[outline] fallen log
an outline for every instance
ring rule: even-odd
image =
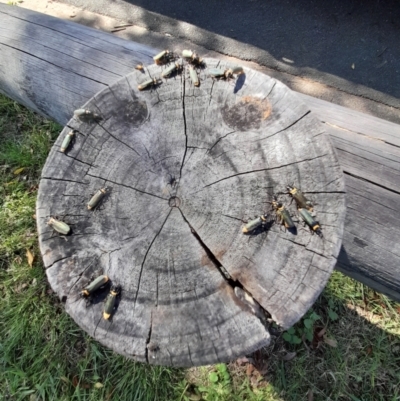
[[[138,62],[149,64],[157,50],[70,22],[15,7],[0,5],[0,89],[3,93],[37,112],[62,124],[66,124],[75,109],[81,106],[95,94],[131,71]],[[336,268],[396,300],[400,300],[400,246],[397,240],[399,236],[400,186],[400,127],[395,124],[304,95],[300,95],[323,123],[333,142],[344,172],[347,191],[347,214],[342,248]]]

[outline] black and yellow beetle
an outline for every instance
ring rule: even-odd
[[[296,226],[295,225],[291,217],[289,212],[281,202],[278,202],[277,196],[273,196],[273,200],[270,202],[272,207],[274,210],[277,217],[277,218],[281,224],[285,226],[286,229],[292,229]]]
[[[107,192],[107,188],[101,188],[94,194],[90,200],[87,205],[88,210],[93,210],[99,203],[106,194]]]
[[[301,191],[301,190],[293,186],[288,185],[287,188],[289,192],[289,195],[295,200],[298,207],[299,208],[305,208],[310,211],[313,211],[313,206],[311,201],[307,199]]]
[[[120,294],[121,290],[121,286],[119,285],[112,285],[110,289],[110,291],[106,299],[103,312],[103,317],[105,320],[109,320],[111,318],[115,305],[117,297]]]
[[[242,228],[242,232],[245,234],[249,233],[267,222],[268,213],[260,216],[255,219],[250,221]]]
[[[94,293],[94,292],[102,287],[109,282],[109,277],[105,275],[101,275],[95,279],[81,290],[81,296],[84,297],[88,297]]]
[[[315,220],[307,209],[298,207],[298,212],[303,221],[309,226],[312,231],[316,233],[319,237],[323,238],[323,236],[319,222]]]

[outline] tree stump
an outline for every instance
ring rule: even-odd
[[[37,216],[40,246],[49,282],[66,305],[66,309],[79,326],[100,342],[119,353],[137,360],[159,365],[190,366],[230,360],[258,349],[269,342],[268,322],[273,321],[286,329],[300,319],[321,292],[335,265],[341,244],[345,211],[345,198],[342,172],[331,144],[322,126],[293,92],[281,83],[265,75],[249,69],[234,79],[212,79],[209,74],[210,68],[232,67],[213,59],[205,59],[205,68],[199,68],[200,87],[193,86],[186,68],[151,88],[139,92],[138,85],[148,79],[158,77],[166,67],[154,65],[133,72],[93,97],[84,107],[101,116],[99,121],[81,121],[73,117],[62,132],[51,152],[42,173],[37,204]],[[321,224],[323,238],[313,234],[309,228],[296,223],[297,229],[289,231],[275,221],[269,202],[276,193],[297,222],[296,205],[287,194],[287,184],[295,184],[315,203],[316,218]],[[103,301],[109,290],[99,291],[89,305],[80,295],[81,289],[99,274],[107,274],[111,281],[123,287],[110,320],[102,319]],[[267,223],[248,235],[241,233],[244,223],[269,211],[272,216]],[[46,224],[51,216],[57,216],[71,226],[71,234],[64,238],[56,233]],[[108,193],[95,210],[87,210],[87,203],[95,191],[108,187]],[[65,135],[75,129],[75,138],[66,153],[59,152]],[[254,306],[245,301],[242,289],[255,300]]]

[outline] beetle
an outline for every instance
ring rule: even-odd
[[[95,279],[89,284],[81,290],[81,296],[85,297],[89,297],[92,294],[97,290],[102,287],[109,282],[109,277],[105,275],[101,275]]]
[[[309,226],[312,231],[316,233],[319,237],[323,238],[323,236],[319,222],[315,220],[307,209],[299,207],[298,212],[303,221]]]
[[[103,317],[105,320],[109,320],[112,314],[116,301],[117,296],[120,294],[121,290],[121,286],[119,285],[112,285],[110,289],[110,291],[105,302],[103,313]]]
[[[180,70],[182,67],[182,65],[178,63],[174,63],[171,65],[162,72],[161,75],[164,78],[170,75],[175,71]]]
[[[191,50],[183,50],[182,53],[182,57],[188,61],[194,64],[201,64],[203,59],[199,58],[198,54],[194,52]]]
[[[153,57],[155,64],[160,65],[171,59],[173,56],[173,54],[168,50],[164,50]]]
[[[265,214],[260,216],[255,219],[250,221],[242,228],[242,232],[246,234],[252,231],[258,227],[266,223],[267,221],[268,214]]]
[[[243,73],[243,68],[239,66],[235,66],[235,67],[227,69],[215,68],[209,70],[209,74],[214,78],[219,79],[228,79],[232,78],[234,74],[238,75]]]
[[[279,200],[277,198],[274,194],[272,202],[270,202],[272,207],[273,208],[280,223],[285,226],[286,229],[292,229],[296,226],[295,225],[291,217],[289,212],[282,203],[277,201]]]
[[[212,78],[223,79],[228,78],[228,76],[226,75],[228,72],[228,70],[226,68],[225,70],[220,68],[214,68],[209,70],[209,73]]]
[[[156,78],[152,79],[149,79],[142,83],[143,84],[138,85],[138,88],[140,91],[152,86],[156,85],[158,83],[158,79]]]
[[[107,192],[107,188],[101,188],[94,194],[87,205],[88,210],[92,210],[93,209],[98,205],[101,200],[105,195]]]
[[[63,154],[67,150],[71,143],[71,142],[75,135],[75,131],[73,130],[66,135],[61,145],[60,150]]]
[[[74,111],[74,116],[80,120],[83,121],[88,121],[95,120],[93,121],[101,120],[101,117],[93,112],[89,110],[85,109],[78,109]]]
[[[189,74],[192,81],[194,85],[194,86],[198,87],[200,85],[200,81],[199,80],[198,75],[194,67],[190,66],[189,67]]]
[[[231,73],[235,75],[239,75],[244,73],[243,67],[239,66],[235,66],[230,69]]]
[[[313,211],[313,206],[310,200],[307,199],[301,191],[301,190],[297,188],[292,185],[288,185],[287,188],[289,192],[289,194],[296,202],[298,207],[301,208],[305,208],[309,210],[309,211]]]
[[[66,235],[67,235],[70,233],[71,229],[68,224],[65,223],[52,217],[51,217],[47,223],[49,225],[56,231],[61,234]]]

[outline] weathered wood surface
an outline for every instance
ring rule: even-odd
[[[78,324],[102,343],[129,357],[160,365],[189,366],[226,361],[255,350],[270,342],[265,318],[255,315],[234,293],[234,287],[244,288],[272,320],[286,329],[301,318],[321,292],[335,265],[340,248],[345,214],[345,197],[343,175],[331,143],[320,122],[311,115],[306,105],[283,84],[263,74],[249,70],[235,81],[214,80],[206,74],[210,67],[228,68],[217,60],[205,59],[206,68],[199,70],[201,85],[197,88],[192,85],[187,70],[163,82],[153,90],[139,92],[136,86],[149,78],[159,76],[163,68],[155,65],[149,66],[144,73],[135,71],[98,94],[85,107],[103,117],[98,123],[84,123],[72,118],[55,144],[44,167],[38,195],[37,214],[40,247],[51,286],[66,303],[66,309]],[[314,201],[324,237],[319,237],[300,225],[294,230],[286,231],[278,224],[271,223],[250,235],[241,233],[244,222],[266,212],[270,207],[266,202],[276,192],[295,216],[295,204],[285,192],[287,183],[297,183]],[[91,275],[105,274],[123,287],[121,300],[111,322],[101,319],[101,301],[87,308],[79,293]],[[53,215],[64,216],[73,233],[65,239],[54,235],[46,223]],[[92,193],[102,187],[110,188],[107,198],[95,212],[87,210],[86,204]],[[73,127],[77,132],[76,140],[66,155],[58,149],[64,137]]]
[[[73,111],[87,101],[96,93],[130,72],[138,62],[151,63],[151,57],[157,50],[70,22],[60,20],[27,10],[0,4],[0,91],[36,111],[65,125]],[[395,124],[339,106],[304,95],[299,95],[324,124],[331,137],[343,169],[348,193],[347,202],[349,209],[346,219],[343,245],[337,267],[345,273],[400,301],[400,251],[397,239],[400,235],[400,227],[397,220],[400,212],[400,192],[398,176],[400,169],[400,150],[398,146],[400,135],[400,127]]]

